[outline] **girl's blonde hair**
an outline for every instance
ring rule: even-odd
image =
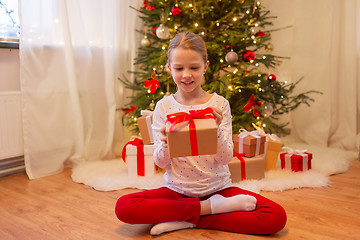
[[[188,32],[181,32],[183,33],[178,33],[171,41],[168,48],[168,63],[170,63],[171,59],[171,54],[173,50],[177,48],[188,49],[193,50],[201,54],[204,61],[206,63],[208,58],[207,49],[205,43],[201,37],[196,34]]]

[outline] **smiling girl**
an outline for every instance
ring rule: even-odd
[[[157,102],[153,115],[154,161],[159,167],[167,169],[164,178],[166,183],[165,187],[130,194],[120,197],[117,202],[115,210],[118,219],[124,222],[132,224],[155,224],[150,232],[153,236],[166,232],[189,228],[203,228],[250,234],[270,234],[278,232],[286,225],[286,214],[283,208],[274,202],[258,194],[232,186],[228,164],[233,156],[231,112],[229,102],[224,98],[216,93],[210,94],[202,89],[201,83],[209,64],[205,42],[196,34],[184,32],[176,35],[171,41],[168,51],[168,65],[173,79],[177,86],[177,92]],[[186,112],[208,108],[212,108],[218,127],[218,147],[216,155],[207,155],[170,158],[165,131],[166,115],[178,112]]]

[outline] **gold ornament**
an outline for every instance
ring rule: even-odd
[[[272,52],[274,47],[272,47],[274,46],[270,43],[266,45],[265,50],[270,53]]]
[[[155,104],[153,99],[149,106],[151,110],[154,110]]]
[[[143,39],[141,41],[141,46],[144,47],[148,47],[152,44],[151,43],[147,36],[145,35]]]

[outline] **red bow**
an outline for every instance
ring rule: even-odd
[[[145,80],[145,85],[143,85],[147,88],[150,87],[150,93],[153,94],[155,93],[158,87],[160,87],[159,81],[155,79],[151,79],[149,80]]]
[[[249,111],[253,108],[253,114],[254,116],[259,117],[260,117],[260,113],[259,113],[258,109],[254,108],[253,107],[254,105],[259,106],[261,106],[261,102],[259,101],[255,101],[254,95],[252,94],[248,100],[248,102],[244,107],[244,111]]]
[[[215,115],[208,115],[214,112],[212,108],[208,107],[208,108],[201,110],[190,110],[189,113],[183,112],[176,113],[167,115],[167,122],[173,123],[172,124],[169,130],[169,134],[171,133],[174,126],[178,123],[185,121],[189,121],[189,130],[191,147],[192,155],[197,157],[198,153],[197,139],[196,132],[196,128],[195,124],[194,119],[211,119],[209,118],[215,119]]]
[[[134,106],[130,106],[132,107],[130,109],[126,108],[128,109],[124,108],[120,109],[126,113],[124,114],[130,113],[130,112],[135,110],[138,109]]]
[[[126,146],[130,144],[136,146],[137,148],[137,175],[140,176],[145,176],[145,166],[144,149],[144,145],[142,140],[138,138],[133,139],[135,140],[130,141],[124,145],[122,152],[122,158],[125,163],[126,161],[125,162],[126,152]]]
[[[244,153],[235,153],[234,151],[233,156],[233,157],[237,157],[240,161],[241,167],[241,180],[245,180],[246,178],[245,163],[244,159],[242,158],[244,155]]]

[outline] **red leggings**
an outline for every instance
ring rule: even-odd
[[[187,221],[195,224],[197,228],[211,229],[248,234],[270,234],[278,232],[285,226],[287,218],[285,211],[280,205],[258,194],[236,187],[232,187],[224,189],[205,197],[199,198],[191,198],[178,193],[165,187],[156,189],[143,191],[126,195],[119,198],[116,204],[115,212],[119,220],[131,224],[147,224],[176,221]],[[229,197],[241,194],[247,194],[256,197],[257,201],[257,205],[255,210],[250,212],[234,212],[211,215],[200,216],[200,201],[208,198],[215,194],[220,194],[225,197]]]

